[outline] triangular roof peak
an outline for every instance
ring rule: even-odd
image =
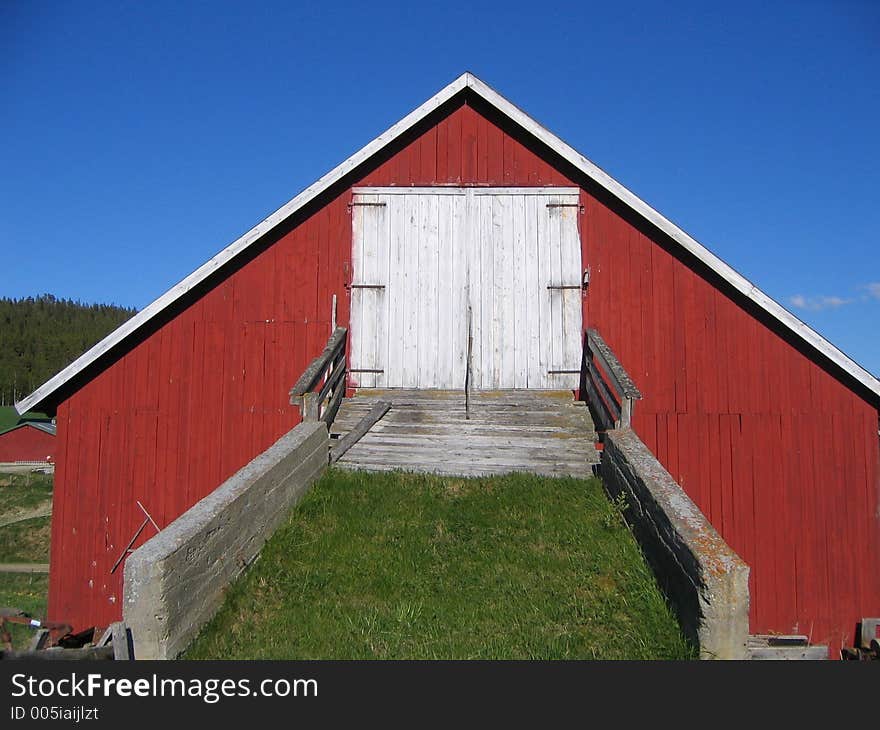
[[[665,234],[682,249],[690,254],[812,349],[826,358],[875,395],[880,397],[880,381],[677,226],[577,151],[537,122],[470,72],[465,72],[417,108],[255,226],[102,340],[16,405],[19,413],[50,403],[54,394],[85,369],[118,347],[169,307],[303,207],[462,92],[470,90],[512,122],[520,127],[634,212]]]

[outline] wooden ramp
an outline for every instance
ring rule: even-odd
[[[549,476],[589,477],[599,460],[593,423],[584,403],[574,401],[570,391],[535,391],[521,390],[477,392],[470,396],[470,419],[466,418],[464,393],[459,391],[389,389],[385,390],[358,390],[354,398],[345,400],[331,427],[331,437],[342,438],[377,402],[388,401],[393,406],[377,424],[336,463],[341,468],[372,470],[406,470],[450,475],[479,476],[512,472],[526,472]]]

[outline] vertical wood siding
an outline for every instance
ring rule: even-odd
[[[0,463],[20,461],[48,461],[54,459],[56,447],[56,437],[37,428],[29,426],[23,426],[0,435]]]
[[[877,410],[752,317],[742,307],[588,193],[581,192],[583,265],[591,267],[591,284],[583,302],[584,325],[597,327],[627,368],[646,398],[636,408],[634,428],[737,552],[752,566],[751,631],[801,632],[836,646],[849,641],[857,619],[880,612],[880,548]],[[183,311],[59,406],[49,618],[72,621],[78,628],[119,619],[122,569],[110,576],[110,568],[140,523],[139,498],[163,527],[295,424],[298,416],[287,404],[287,390],[329,336],[331,295],[338,295],[338,323],[349,323],[351,252],[350,188]],[[351,184],[355,186],[416,185],[577,185],[553,166],[465,104]]]
[[[733,548],[751,567],[751,632],[807,633],[816,643],[851,644],[856,621],[880,610],[880,573],[870,567],[880,564],[880,522],[878,518],[878,465],[877,410],[749,314],[743,308],[663,248],[584,192],[581,197],[586,210],[582,240],[585,266],[591,266],[591,282],[585,302],[585,321],[599,329],[645,395],[636,408],[634,428]]]
[[[166,525],[298,423],[298,410],[288,404],[288,390],[308,363],[321,350],[330,331],[332,293],[339,294],[339,321],[348,320],[344,263],[350,259],[350,223],[343,194],[202,297],[86,385],[57,409],[58,446],[53,527],[49,614],[80,626],[106,624],[120,617],[122,567],[111,575],[111,568],[144,518],[135,501],[139,499],[161,527]],[[136,547],[153,534],[148,527]]]

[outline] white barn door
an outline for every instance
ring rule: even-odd
[[[382,188],[357,190],[353,202],[352,358],[352,380],[362,387],[398,387],[432,389],[463,389],[469,326],[472,340],[471,382],[474,389],[533,388],[577,388],[582,346],[580,242],[577,227],[578,192],[571,189],[531,188]]]

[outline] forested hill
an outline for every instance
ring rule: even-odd
[[[136,313],[135,309],[103,304],[87,304],[46,294],[38,297],[21,299],[0,298],[0,405],[10,405],[30,393],[85,351]]]

